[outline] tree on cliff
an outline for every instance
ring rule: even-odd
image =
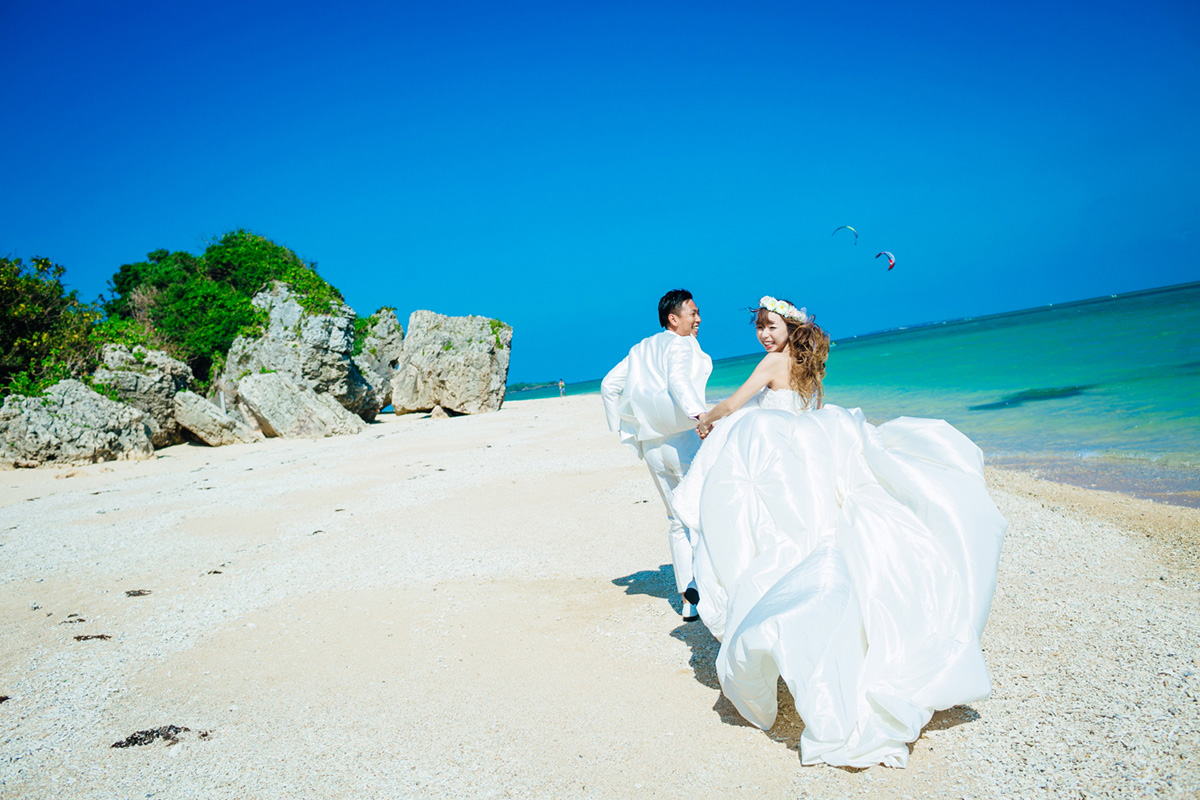
[[[123,265],[110,281],[112,297],[104,304],[110,318],[139,325],[154,344],[189,364],[199,381],[207,381],[230,347],[235,337],[263,325],[263,313],[249,302],[270,280],[288,283],[304,307],[316,313],[326,313],[332,304],[343,301],[339,292],[316,273],[315,264],[305,262],[289,249],[248,231],[238,230],[227,233],[208,246],[201,256],[158,249],[147,255],[147,261]]]

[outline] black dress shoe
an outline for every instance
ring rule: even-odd
[[[689,604],[696,605],[700,600],[698,590],[694,587],[688,587],[683,593],[683,597]]]
[[[684,602],[682,609],[682,618],[684,622],[689,622],[696,621],[700,619],[695,605],[689,602]]]

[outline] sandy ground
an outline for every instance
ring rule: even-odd
[[[0,798],[805,797],[1195,797],[1200,789],[1200,512],[1039,481],[1020,472],[989,471],[994,498],[1010,522],[996,599],[984,642],[996,687],[990,701],[940,712],[916,743],[907,770],[801,767],[797,748],[802,723],[787,705],[769,733],[747,725],[720,693],[712,667],[718,646],[700,623],[682,624],[672,592],[663,509],[643,466],[605,430],[598,395],[511,402],[496,414],[440,420],[386,417],[358,437],[213,448],[170,447],[152,461],[0,474],[0,697]],[[186,727],[175,742],[112,748],[132,733],[168,725]]]

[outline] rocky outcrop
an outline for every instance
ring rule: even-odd
[[[355,313],[347,306],[340,304],[332,314],[314,314],[304,309],[286,284],[276,282],[253,298],[252,303],[267,312],[266,331],[257,338],[238,337],[230,348],[222,374],[214,384],[214,392],[224,392],[227,403],[235,404],[241,393],[240,384],[249,376],[272,372],[286,374],[296,385],[317,393],[330,395],[342,406],[368,421],[372,420],[381,408],[372,387],[352,358]]]
[[[170,357],[166,353],[137,346],[131,350],[124,345],[106,344],[102,352],[102,364],[93,375],[94,382],[110,387],[120,400],[147,414],[151,435],[151,443],[157,448],[183,442],[183,435],[176,420],[174,398],[175,394],[188,388],[193,379],[192,371],[186,364]]]
[[[391,404],[391,380],[402,354],[404,339],[404,331],[392,309],[382,309],[373,316],[362,338],[360,354],[354,358],[354,362],[372,387],[377,405],[381,410]]]
[[[49,388],[42,397],[8,396],[0,410],[0,457],[20,467],[33,467],[51,463],[66,464],[82,464],[113,460],[153,458],[154,454],[147,414],[131,406],[109,400],[77,380],[65,380]]]
[[[261,440],[260,435],[201,396],[191,391],[184,391],[174,395],[173,402],[177,424],[207,445],[218,446],[241,443],[251,443]]]
[[[256,419],[264,435],[288,438],[319,438],[329,436],[359,433],[367,426],[362,419],[342,406],[331,395],[315,392],[298,384],[282,373],[267,373],[246,376],[239,382],[239,392],[242,401]]]
[[[427,411],[438,405],[455,412],[469,414],[498,410],[503,402],[512,342],[512,328],[498,320],[478,316],[450,317],[419,309],[410,316],[403,351],[392,381],[392,402],[397,414],[415,411]]]

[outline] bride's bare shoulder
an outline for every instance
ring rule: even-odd
[[[773,352],[765,354],[756,370],[766,378],[766,386],[773,389],[786,387],[788,383],[788,376],[790,369],[790,361],[787,355],[779,352]]]
[[[764,355],[759,367],[775,370],[782,369],[788,369],[789,360],[788,356],[780,352],[771,352]]]

